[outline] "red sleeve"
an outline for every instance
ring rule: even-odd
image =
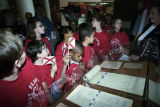
[[[58,62],[61,60],[63,60],[63,56],[62,47],[62,43],[61,43],[57,46],[55,54],[56,60]]]
[[[79,33],[77,32],[75,34],[74,32],[73,38],[74,36],[76,40],[79,40]]]
[[[104,32],[104,41],[102,45],[104,52],[105,50],[104,54],[108,54],[108,53],[110,49],[110,37],[109,39],[110,35]]]
[[[62,47],[63,43],[62,42],[57,46],[55,54],[57,65],[57,76],[56,74],[55,80],[58,80],[60,77],[61,72],[63,65],[63,58]]]
[[[123,41],[122,44],[124,47],[128,47],[129,49],[130,45],[128,36],[126,32],[124,32],[122,33],[123,37]]]

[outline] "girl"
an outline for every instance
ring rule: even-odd
[[[57,45],[55,55],[57,63],[58,64],[57,67],[61,69],[59,69],[57,71],[56,81],[60,76],[61,70],[62,67],[63,65],[63,56],[65,56],[68,51],[68,41],[70,37],[73,37],[73,33],[72,32],[71,27],[67,26],[64,26],[62,27],[60,33],[61,31],[61,35],[62,39],[61,37],[61,42]]]
[[[119,18],[117,18],[114,23],[112,29],[110,30],[111,38],[110,47],[111,45],[110,49],[111,48],[110,54],[113,59],[114,60],[123,59],[125,57],[126,57],[126,60],[128,60],[128,57],[125,55],[128,55],[129,54],[127,48],[129,48],[129,40],[127,35],[126,32],[122,32],[121,27],[122,29],[122,20]],[[123,56],[123,58],[121,57]]]
[[[33,17],[29,19],[27,27],[28,27],[27,31],[28,29],[28,40],[26,40],[26,46],[27,44],[27,43],[33,40],[40,40],[46,43],[47,45],[48,50],[49,48],[50,55],[52,53],[50,41],[49,42],[48,38],[44,37],[45,29],[45,28],[40,21]]]

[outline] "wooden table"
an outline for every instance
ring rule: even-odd
[[[133,102],[132,107],[145,107],[147,103],[147,106],[150,107],[157,107],[159,106],[154,103],[150,101],[146,103],[145,99],[144,101],[144,96],[146,95],[141,96],[125,92],[119,90],[113,89],[106,87],[101,86],[89,83],[88,83],[91,88],[103,91],[109,93],[124,97],[129,99],[133,100]],[[116,70],[110,69],[102,69],[102,71],[106,72],[110,72],[114,73],[123,74],[134,76],[142,77],[146,78],[147,70],[147,64],[148,66],[147,62],[126,62],[129,63],[142,63],[143,65],[143,69],[129,69],[123,68],[123,66],[126,61],[123,61],[123,63],[120,68],[121,69]],[[67,100],[66,101],[66,97],[80,84],[83,84],[83,80],[81,79],[75,86],[60,99],[51,107],[55,107],[57,104],[62,103],[68,106],[69,107],[77,107],[79,106]]]

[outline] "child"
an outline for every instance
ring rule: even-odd
[[[46,83],[43,81],[42,74],[38,74],[34,69],[27,71],[20,71],[20,68],[24,65],[26,57],[25,53],[23,51],[23,44],[21,40],[11,33],[9,33],[5,31],[0,31],[0,70],[1,68],[0,77],[0,105],[4,107],[27,107],[32,106],[43,107],[47,107],[48,103],[53,103],[53,98],[50,92],[46,86]],[[48,97],[48,102],[47,99],[47,95]]]
[[[79,40],[78,25],[78,22],[74,21],[76,20],[72,20],[69,22],[69,26],[72,28],[73,34],[73,38],[74,36],[76,40]]]
[[[110,44],[111,48],[111,53],[110,53],[113,59],[113,60],[117,60],[122,59],[122,60],[124,59],[128,60],[128,59],[127,55],[129,54],[127,48],[129,48],[129,40],[127,35],[126,32],[122,32],[121,30],[122,24],[122,20],[119,18],[117,18],[114,23],[113,28],[111,30],[111,40]],[[124,57],[121,57],[122,56]]]
[[[101,25],[102,27],[103,22],[102,24],[100,16],[96,17],[93,17],[92,24],[92,26],[96,28],[95,35],[95,40],[93,46],[95,52],[95,56],[96,54],[100,60],[103,60],[104,57],[108,55],[108,51],[110,50],[109,44],[110,46],[109,38],[106,32],[103,31]]]
[[[66,75],[68,79],[66,80],[69,80],[65,83],[64,87],[64,91],[66,92],[75,85],[78,80],[80,80],[81,77],[83,72],[82,71],[80,67],[80,63],[84,53],[84,48],[80,41],[77,41],[76,39],[75,44],[75,48],[71,49],[70,51],[71,59],[69,69],[66,71]]]
[[[27,37],[28,41],[27,39],[26,44],[27,46],[27,43],[31,41],[32,40],[39,40],[43,41],[47,44],[47,48],[48,48],[51,55],[53,51],[52,51],[50,42],[48,38],[44,37],[45,29],[45,28],[40,21],[33,17],[29,19],[27,26],[28,30],[27,28],[28,32],[28,39]]]
[[[92,68],[93,66],[93,54],[94,54],[93,50],[90,45],[91,44],[93,44],[94,40],[94,32],[95,34],[93,27],[90,25],[86,23],[82,23],[84,24],[81,24],[79,29],[80,39],[84,47],[84,55],[82,59],[82,62],[85,62],[85,65],[86,69]]]
[[[57,66],[55,62],[53,65],[44,65],[44,58],[48,57],[49,56],[49,52],[48,48],[47,48],[45,43],[39,40],[34,40],[30,42],[27,45],[26,52],[28,56],[32,61],[36,70],[42,73],[45,81],[46,81],[47,85],[47,86],[51,88],[53,84],[55,75],[56,70],[57,72]],[[57,95],[54,95],[55,100],[56,100],[60,97],[60,93],[57,93]],[[60,86],[60,85],[62,86],[58,88],[61,88],[62,87],[64,83],[59,84],[56,84]],[[58,81],[60,82],[60,80]]]
[[[63,65],[63,56],[65,56],[68,51],[68,41],[70,37],[73,37],[73,33],[72,32],[71,27],[67,26],[63,26],[61,29],[61,32],[62,42],[60,42],[60,45],[59,43],[56,49],[55,55],[56,59],[58,65],[56,66],[60,69],[57,70],[57,75],[55,79],[56,79],[56,80],[60,78],[61,69]]]
[[[30,42],[27,45],[26,50],[27,56],[31,59],[33,64],[34,64],[34,67],[36,67],[37,71],[42,72],[44,74],[44,78],[46,79],[47,86],[50,86],[53,82],[55,72],[57,71],[57,67],[56,64],[52,66],[50,65],[44,65],[43,61],[43,57],[44,58],[49,56],[49,51],[44,42],[39,40],[34,40]],[[53,75],[51,75],[52,73]]]

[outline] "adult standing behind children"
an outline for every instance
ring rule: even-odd
[[[42,75],[40,74],[38,75],[36,71],[32,70],[26,71],[20,71],[20,68],[24,65],[26,57],[25,53],[23,51],[23,45],[22,41],[10,32],[6,31],[0,31],[0,70],[1,68],[0,77],[0,105],[4,107],[47,107],[49,100],[49,103],[53,103],[53,100],[49,93],[48,89],[46,87],[45,83],[43,82]],[[47,99],[47,95],[49,95],[48,98],[48,102]]]
[[[155,3],[157,4],[153,4],[153,6],[151,7],[149,16],[150,20],[151,24],[150,22],[148,25],[147,24],[142,33],[142,34],[137,37],[136,40],[137,41],[139,45],[138,46],[138,54],[140,55],[136,56],[132,56],[132,59],[136,60],[140,59],[138,60],[147,60],[149,54],[147,53],[150,52],[151,52],[149,46],[150,48],[153,44],[153,49],[151,50],[155,53],[153,54],[152,55],[151,61],[154,63],[159,63],[160,61],[160,59],[156,56],[160,56],[160,28],[160,7],[159,3]],[[147,44],[149,43],[150,45],[148,46]],[[157,47],[154,45],[157,44]],[[157,50],[159,50],[159,54],[158,52]],[[157,54],[159,55],[156,55]]]
[[[102,30],[102,23],[103,25],[102,20],[100,16],[96,16],[94,17],[93,17],[92,21],[92,25],[95,29],[96,27],[95,32],[95,38],[94,42],[93,47],[95,54],[96,55],[97,55],[100,60],[103,60],[104,57],[108,55],[108,50],[109,52],[110,46],[109,37],[106,32]]]

